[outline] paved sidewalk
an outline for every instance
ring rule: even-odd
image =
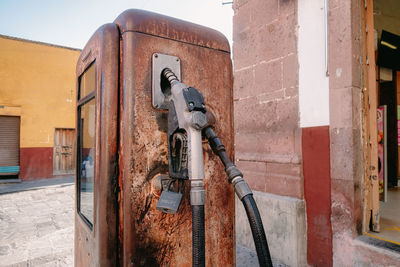
[[[17,184],[0,184],[0,266],[73,266],[73,234],[74,212],[74,190],[73,177],[59,178],[24,182]]]
[[[64,176],[62,177],[46,179],[41,179],[29,181],[25,181],[18,183],[0,183],[0,195],[3,194],[18,192],[30,190],[35,190],[42,189],[53,186],[64,186],[73,185],[75,181],[75,177],[73,176]]]

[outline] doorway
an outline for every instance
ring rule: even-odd
[[[0,178],[10,178],[18,177],[19,172],[20,168],[19,152],[20,148],[20,116],[0,116]]]
[[[63,128],[56,128],[54,134],[53,162],[53,175],[58,175],[75,174],[74,154],[75,156],[75,129]]]
[[[374,47],[373,51],[374,55],[375,82],[368,82],[369,97],[373,96],[370,113],[373,108],[377,108],[378,115],[385,114],[378,117],[384,127],[379,127],[380,122],[373,116],[369,116],[369,125],[378,124],[378,137],[370,139],[371,147],[367,153],[373,157],[377,157],[370,152],[376,148],[379,160],[377,166],[379,172],[368,177],[377,177],[377,183],[371,182],[371,191],[366,199],[367,214],[371,209],[370,228],[364,232],[367,236],[394,244],[400,245],[400,194],[399,181],[400,173],[399,166],[400,144],[399,140],[400,134],[400,50],[400,1],[373,0],[373,14],[369,22],[366,14],[366,24],[374,25],[374,36],[373,41],[366,39],[367,47]],[[366,163],[368,169],[375,165]],[[374,131],[374,127],[370,127],[370,131]],[[366,179],[366,189],[369,183]]]

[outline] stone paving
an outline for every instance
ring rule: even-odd
[[[0,184],[0,267],[39,266],[73,266],[74,188],[74,177],[30,181],[14,184]],[[236,249],[237,255],[237,267],[248,266],[258,266],[257,255],[254,251],[238,244]],[[285,266],[275,261],[273,266]]]
[[[0,189],[0,266],[73,266],[73,234],[74,212],[74,185],[70,181],[74,179],[69,178],[56,181],[41,181],[29,182],[6,186],[1,184]]]

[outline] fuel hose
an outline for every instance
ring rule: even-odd
[[[253,194],[250,188],[243,178],[242,174],[231,161],[227,154],[224,146],[211,127],[209,126],[203,129],[203,134],[206,136],[213,151],[221,160],[225,167],[225,171],[228,177],[228,181],[233,185],[237,195],[243,204],[249,221],[258,258],[259,264],[262,267],[266,266],[271,267],[273,266],[264,229],[258,209],[253,197]]]
[[[205,238],[204,215],[204,205],[192,205],[192,266],[199,267],[205,267]]]

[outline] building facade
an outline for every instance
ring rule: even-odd
[[[381,236],[386,228],[383,221],[385,203],[379,201],[377,175],[378,171],[376,109],[382,102],[383,91],[379,89],[382,81],[378,76],[381,69],[375,61],[380,30],[383,20],[393,28],[400,22],[400,16],[388,14],[400,8],[394,1],[345,0],[235,0],[233,6],[234,11],[233,28],[234,94],[235,152],[236,163],[255,192],[255,197],[262,215],[272,256],[290,266],[398,266],[400,261],[399,243],[394,236],[398,231],[392,231],[390,237]],[[245,226],[246,214],[237,202],[236,221],[237,241],[244,246],[252,247],[251,232]],[[392,229],[400,227],[400,222],[393,222]],[[389,192],[398,190],[394,186]],[[395,77],[391,80],[395,87]]]
[[[73,173],[74,169],[73,149],[74,151],[76,90],[75,70],[76,62],[80,54],[80,50],[5,36],[0,36],[0,177],[18,177],[23,180],[39,178],[49,178],[55,175]]]

